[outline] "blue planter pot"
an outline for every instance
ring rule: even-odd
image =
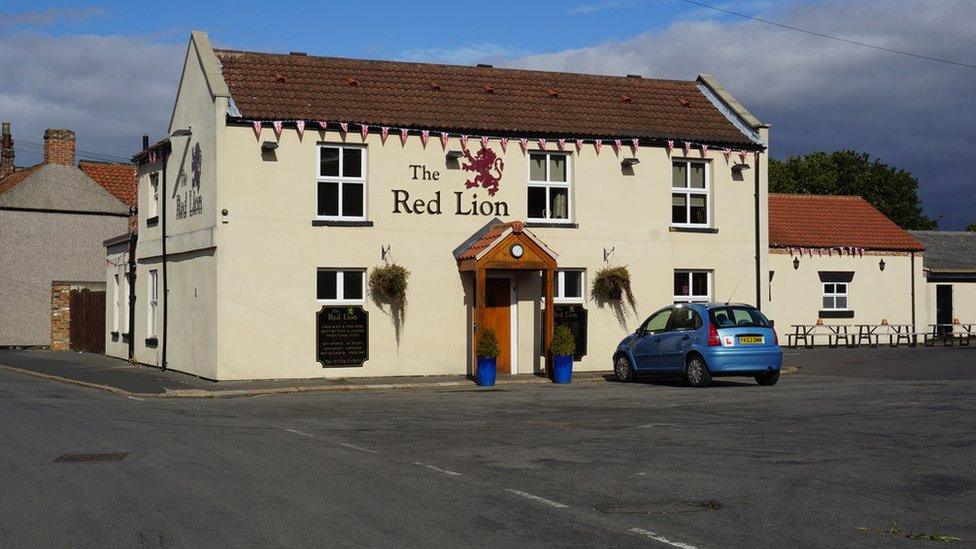
[[[552,379],[554,383],[567,384],[571,382],[573,361],[573,356],[567,355],[555,355],[553,361],[553,372]]]
[[[477,361],[476,384],[479,386],[492,386],[495,384],[496,374],[496,358],[485,358],[479,357]]]

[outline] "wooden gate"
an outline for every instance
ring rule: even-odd
[[[88,289],[72,289],[70,293],[70,346],[72,350],[96,353],[105,353],[105,307],[106,291],[92,291]]]

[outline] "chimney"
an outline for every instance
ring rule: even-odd
[[[47,129],[44,134],[44,163],[73,166],[75,162],[75,132],[65,129]]]
[[[0,180],[14,172],[15,153],[13,147],[13,141],[10,122],[2,122],[2,134],[0,134]]]

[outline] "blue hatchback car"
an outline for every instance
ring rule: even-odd
[[[613,356],[614,370],[620,381],[627,382],[642,374],[683,374],[690,385],[697,387],[707,386],[715,376],[751,376],[761,385],[773,385],[778,381],[783,354],[771,324],[761,312],[749,305],[722,303],[693,303],[670,306],[656,311],[619,344]]]

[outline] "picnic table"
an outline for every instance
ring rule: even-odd
[[[956,337],[958,336],[960,346],[966,346],[970,345],[976,323],[935,323],[929,325],[930,331],[926,333],[924,342],[925,346],[933,346],[936,341],[942,341],[944,346],[952,346]],[[958,332],[955,328],[959,328]]]
[[[787,335],[787,342],[789,347],[794,348],[802,342],[806,348],[811,348],[815,345],[817,336],[826,337],[829,347],[836,347],[843,342],[846,347],[856,347],[861,344],[866,343],[873,347],[878,347],[881,337],[887,336],[889,346],[896,347],[903,342],[907,345],[914,347],[917,343],[917,335],[913,330],[913,324],[877,324],[860,323],[856,324],[792,324],[793,332]]]

